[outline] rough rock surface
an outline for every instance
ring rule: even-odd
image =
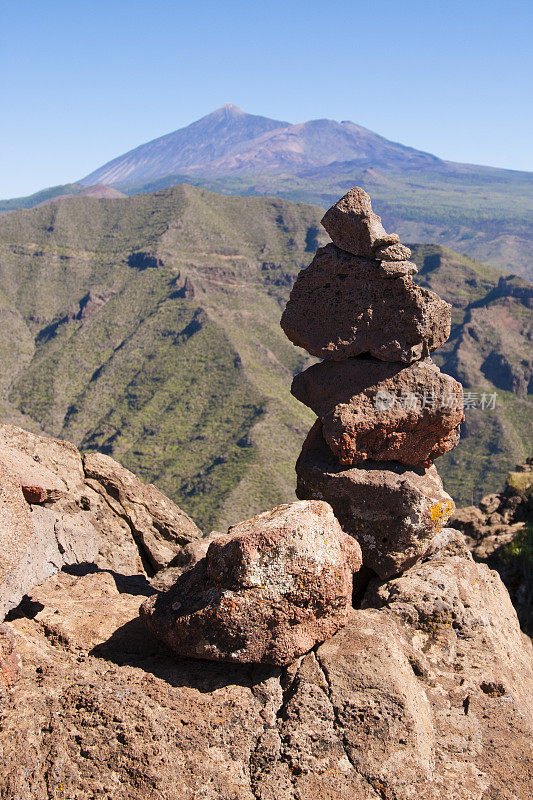
[[[364,599],[365,608],[351,611],[349,623],[324,644],[286,668],[193,661],[168,653],[142,627],[136,614],[139,601],[153,591],[144,577],[101,572],[79,577],[61,574],[45,582],[26,612],[5,625],[13,632],[22,661],[22,675],[13,688],[0,725],[0,750],[2,754],[1,800],[46,800],[62,798],[124,800],[477,800],[529,800],[533,768],[531,753],[533,691],[531,645],[521,633],[506,591],[495,572],[473,562],[458,539],[392,582],[371,584]]]
[[[404,571],[425,555],[434,538],[444,526],[454,510],[453,500],[443,489],[441,480],[434,466],[427,469],[413,469],[394,462],[366,462],[364,469],[354,467],[348,468],[340,466],[329,449],[321,433],[321,424],[318,420],[309,433],[296,466],[298,480],[296,494],[301,499],[321,499],[330,504],[344,531],[356,538],[362,549],[364,565],[372,569],[383,579]]]
[[[153,569],[157,571],[169,563],[184,545],[203,535],[190,517],[153,485],[144,484],[133,474],[108,456],[100,453],[89,453],[82,457],[86,478],[96,482],[94,488],[105,496],[106,502],[119,513],[124,514],[134,536],[147,556]]]
[[[0,624],[0,716],[2,712],[2,705],[7,701],[16,681],[20,675],[21,667],[20,659],[15,648],[15,636],[8,626]]]
[[[477,505],[455,510],[451,523],[462,531],[474,558],[485,563],[492,569],[497,570],[509,592],[524,631],[533,636],[533,459],[529,458],[527,463],[519,465],[508,475],[506,485],[502,493],[486,495]]]
[[[372,211],[370,196],[359,187],[354,187],[330,208],[323,217],[321,223],[336,246],[352,254],[373,259],[374,250],[399,243],[399,238],[397,234],[387,234],[381,222],[381,218]]]
[[[389,261],[399,261],[408,260],[411,256],[411,250],[406,246],[400,243],[393,244],[379,247],[374,249],[373,257],[378,260]]]
[[[360,546],[342,531],[329,506],[322,502],[297,502],[277,507],[230,528],[227,536],[219,537],[212,542],[205,557],[189,572],[184,574],[168,592],[154,596],[141,606],[141,618],[147,628],[178,654],[206,659],[286,665],[330,636],[345,623],[351,603],[353,585],[352,576],[361,566]]]
[[[24,594],[43,581],[63,566],[94,560],[98,552],[98,536],[95,530],[83,520],[78,524],[60,518],[48,508],[30,507],[24,498],[18,476],[14,476],[0,459],[0,621],[4,618],[7,612],[17,606]]]
[[[380,265],[387,264],[396,266],[395,262],[377,262],[357,258],[330,244],[318,250],[311,264],[299,273],[281,320],[281,326],[291,341],[319,358],[339,360],[367,353],[381,360],[411,362],[434,350],[449,338],[451,324],[451,306],[429,290],[418,286],[408,275],[391,273]]]
[[[86,475],[80,453],[72,444],[33,434],[11,425],[0,425],[0,620],[19,603],[23,595],[66,565],[86,563],[128,574],[153,574],[156,564],[166,568],[186,544],[202,535],[193,522],[173,503],[151,486],[146,486],[110,458],[89,458],[92,464],[91,477]],[[21,481],[47,492],[58,492],[52,499],[25,495]]]
[[[372,359],[349,359],[343,362],[326,361],[312,366],[294,378],[291,391],[295,397],[314,411],[323,423],[323,436],[342,465],[355,465],[367,459],[393,461],[419,466],[427,466],[437,457],[452,449],[459,441],[459,426],[463,419],[463,394],[461,385],[451,377],[442,373],[429,358],[406,366]]]

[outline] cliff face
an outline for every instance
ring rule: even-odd
[[[206,543],[177,507],[102,455],[84,463],[74,447],[4,425],[0,432],[4,474],[20,484],[17,514],[46,514],[49,536],[70,527],[70,553],[77,551],[82,518],[84,536],[94,536],[95,556],[83,556],[31,588],[0,628],[0,795],[3,800],[41,800],[65,797],[158,800],[304,798],[467,800],[528,797],[533,769],[530,753],[533,712],[532,647],[521,631],[506,590],[497,574],[473,560],[460,533],[447,530],[437,548],[400,577],[384,580],[367,577],[344,629],[287,667],[236,665],[176,658],[139,626],[139,604],[204,554]],[[48,499],[28,492],[28,486],[57,493]]]

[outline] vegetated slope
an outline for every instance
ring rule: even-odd
[[[525,460],[533,450],[533,375],[532,326],[533,286],[524,279],[514,276],[505,277],[487,265],[433,245],[413,245],[413,257],[419,267],[418,282],[434,290],[452,304],[452,332],[449,341],[432,355],[440,368],[462,382],[473,406],[466,410],[460,446],[438,460],[438,467],[451,494],[463,504],[498,488],[513,462],[514,453],[521,455],[516,461]],[[491,408],[490,395],[496,394],[495,408]]]
[[[532,279],[533,174],[444,161],[433,155],[396,143],[351,122],[320,119],[294,125],[246,113],[228,104],[188,126],[144,144],[104,165],[79,182],[85,186],[101,182],[130,194],[151,192],[184,182],[225,194],[242,195],[271,195],[327,207],[354,185],[360,185],[370,193],[386,227],[397,231],[404,240],[434,242],[493,264],[505,271],[522,274]],[[55,187],[28,198],[0,201],[0,211],[32,207],[50,196],[79,191],[79,184],[72,187]]]
[[[326,237],[319,226],[321,208],[266,198],[221,196],[189,186],[179,186],[153,194],[113,200],[76,198],[0,217],[0,351],[4,365],[0,387],[1,419],[74,441],[82,449],[102,449],[177,500],[204,529],[224,526],[294,496],[294,462],[314,416],[288,393],[292,376],[309,362],[305,353],[288,343],[278,323],[294,277]],[[499,388],[496,412],[468,412],[467,433],[472,433],[439,466],[452,492],[465,503],[474,486],[477,497],[498,486],[510,465],[528,456],[529,405],[522,395],[527,368],[521,363],[527,299],[497,288],[500,272],[435,246],[415,247],[415,257],[421,267],[420,279],[455,303],[456,328],[439,361],[477,390]],[[489,324],[494,309],[518,322],[514,329],[506,323],[505,341]],[[478,344],[469,331],[472,325],[481,325]],[[486,308],[489,322],[476,320]],[[510,358],[510,368],[497,365]]]
[[[370,193],[386,227],[397,230],[404,240],[435,242],[491,263],[507,272],[516,272],[533,278],[532,246],[533,194],[533,174],[529,173],[447,162],[433,155],[394,142],[351,122],[320,119],[294,125],[247,114],[234,106],[227,104],[189,126],[142,145],[106,164],[81,180],[85,186],[101,181],[129,193],[154,191],[183,181],[219,192],[242,195],[271,195],[328,207],[352,185],[360,185]]]
[[[74,195],[82,192],[84,187],[78,183],[59,185],[41,190],[28,196],[2,200],[0,200],[0,213],[6,213],[14,210],[34,208],[46,200],[68,195]]]

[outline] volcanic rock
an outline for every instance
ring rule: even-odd
[[[58,573],[35,593],[35,611],[7,623],[22,661],[22,674],[12,689],[13,714],[8,707],[0,726],[2,800],[50,800],[50,794],[83,799],[100,795],[111,800],[219,800],[223,798],[245,800],[376,800],[386,798],[429,800],[525,800],[531,795],[533,695],[531,643],[521,632],[507,593],[496,573],[473,561],[458,539],[388,583],[371,582],[360,607],[350,611],[348,624],[315,650],[285,668],[176,658],[147,633],[138,620],[139,598],[151,589],[141,578],[102,572],[80,577]]]
[[[424,470],[409,468],[396,462],[365,462],[365,468],[347,468],[340,466],[322,436],[321,424],[318,420],[309,433],[296,466],[298,479],[296,494],[301,499],[321,499],[330,504],[344,531],[358,539],[363,555],[363,564],[373,570],[383,579],[402,572],[415,563],[430,549],[432,541],[446,523],[455,507],[452,499],[443,489],[441,480],[434,466]]]
[[[11,425],[0,425],[0,620],[21,601],[22,597],[59,570],[75,566],[108,569],[127,575],[149,575],[171,564],[186,545],[202,538],[201,532],[181,509],[153,486],[146,485],[109,457],[92,454],[86,456],[87,472],[78,449],[70,443],[37,435]]]
[[[352,359],[341,362],[325,361],[312,366],[294,378],[291,391],[295,397],[314,411],[323,423],[323,436],[342,465],[355,465],[367,459],[382,461],[394,461],[417,466],[428,466],[434,459],[455,447],[459,440],[459,426],[463,419],[463,395],[461,385],[451,377],[442,373],[429,358],[407,365],[381,361],[376,359]]]
[[[397,234],[387,234],[381,222],[381,218],[372,211],[370,196],[359,187],[354,187],[330,208],[322,218],[321,223],[337,247],[355,255],[374,259],[374,250],[399,243],[399,238]]]
[[[5,625],[0,624],[0,715],[2,711],[2,706],[8,698],[12,690],[14,685],[20,674],[21,666],[19,657],[15,647],[15,637],[10,629]]]
[[[333,634],[346,623],[352,592],[352,573],[362,565],[359,545],[342,531],[327,503],[310,501],[283,505],[230,528],[228,535],[213,540],[205,557],[189,572],[184,574],[168,592],[152,597],[141,606],[141,618],[146,627],[178,654],[205,659],[285,665]]]
[[[64,566],[92,561],[98,553],[99,536],[86,519],[67,520],[58,518],[51,510],[37,506],[31,509],[24,498],[18,477],[13,475],[0,459],[0,622],[7,612],[18,605],[24,595]]]
[[[533,457],[518,466],[508,475],[504,491],[498,494],[492,493],[482,498],[479,505],[456,509],[451,522],[454,526],[461,530],[476,561],[481,561],[498,572],[508,590],[524,631],[533,636],[533,571],[531,567],[531,550],[533,514]]]
[[[381,360],[410,362],[419,358],[443,344],[449,338],[451,322],[451,306],[429,290],[416,285],[409,276],[390,274],[380,265],[397,263],[370,261],[355,257],[330,244],[318,250],[311,264],[299,273],[281,320],[281,326],[291,341],[319,358],[338,360],[367,353]]]
[[[379,247],[374,250],[374,258],[381,261],[399,261],[408,260],[411,256],[411,249],[400,243],[390,245]]]
[[[144,484],[135,475],[108,456],[101,453],[88,453],[83,458],[84,471],[87,479],[94,481],[94,488],[104,496],[108,504],[119,513],[124,514],[137,541],[150,562],[150,566],[156,571],[169,564],[180,549],[194,539],[201,538],[202,534],[191,518],[152,484]]]

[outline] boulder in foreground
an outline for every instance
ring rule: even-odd
[[[179,655],[205,659],[286,665],[332,635],[346,623],[352,595],[352,575],[361,565],[360,545],[342,531],[327,502],[307,501],[283,505],[230,528],[228,534],[213,541],[205,557],[189,572],[184,574],[168,592],[150,598],[141,607],[141,618],[147,628]]]

